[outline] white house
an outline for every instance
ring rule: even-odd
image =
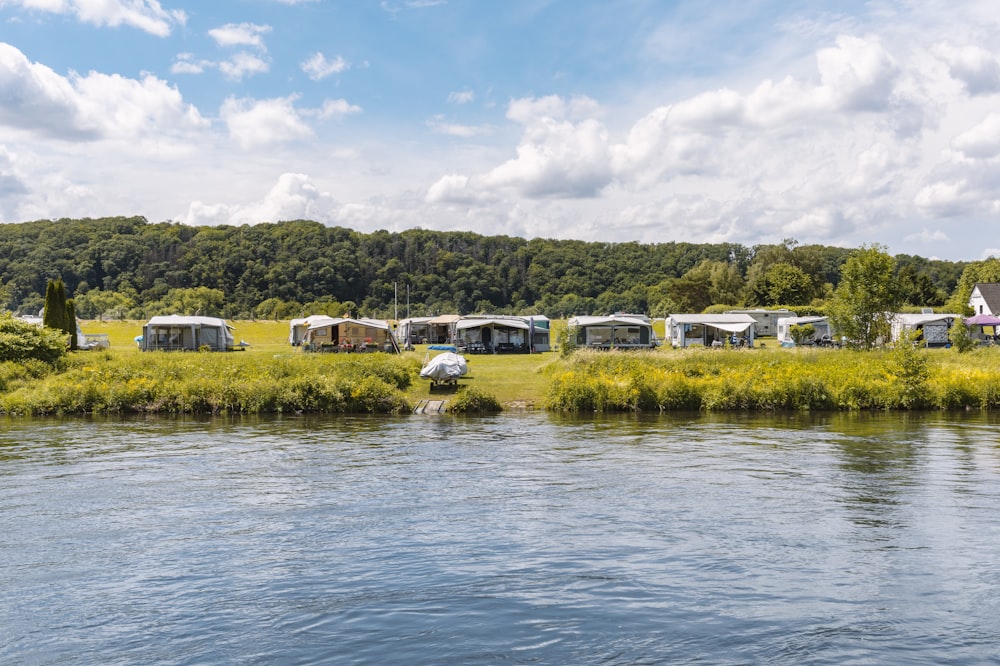
[[[711,346],[721,346],[735,337],[738,343],[752,347],[755,339],[755,327],[756,321],[751,315],[744,313],[727,313],[723,314],[671,314],[666,320],[666,335],[670,338],[672,346],[681,348],[694,345]]]
[[[974,315],[987,315],[1000,316],[1000,283],[977,283],[974,287],[970,296],[969,305],[972,309]]]

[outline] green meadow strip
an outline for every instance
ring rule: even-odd
[[[65,367],[45,373],[35,366],[2,365],[0,375],[4,391],[0,396],[0,412],[13,415],[112,413],[399,413],[410,409],[404,394],[416,371],[413,362],[383,354],[331,355],[281,354],[155,353],[120,355],[109,353],[75,354],[64,362]]]
[[[746,411],[993,409],[1000,405],[1000,350],[984,349],[962,356],[950,350],[922,350],[903,345],[895,350],[860,352],[844,350],[757,350],[747,351],[705,350],[663,351],[652,354],[594,352],[580,351],[547,367],[550,380],[545,404],[549,410],[575,412],[669,411],[673,410]]]

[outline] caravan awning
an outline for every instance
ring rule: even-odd
[[[459,330],[474,328],[491,327],[502,327],[520,329],[525,330],[529,330],[529,323],[524,321],[512,319],[464,319],[457,322],[456,327]]]
[[[430,325],[449,325],[457,321],[461,318],[459,315],[441,315],[428,320],[426,323]]]
[[[737,333],[745,331],[753,325],[753,321],[749,323],[707,323],[704,325],[711,327],[733,333]]]

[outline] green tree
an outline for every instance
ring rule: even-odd
[[[960,319],[958,319],[949,330],[948,335],[953,348],[957,353],[964,353],[972,350],[977,344],[971,332],[971,328]]]
[[[800,325],[792,325],[789,330],[789,333],[796,345],[800,345],[812,339],[816,335],[815,327],[811,324],[804,324]]]
[[[765,295],[764,304],[769,306],[782,305],[804,305],[809,303],[814,295],[814,288],[813,279],[797,266],[786,263],[776,263],[769,267],[764,274],[762,290]]]
[[[83,294],[75,296],[73,300],[78,314],[85,319],[98,319],[102,321],[105,315],[118,319],[123,318],[125,312],[134,305],[132,301],[126,294],[115,291],[104,291],[96,287]]]
[[[842,270],[841,281],[835,292],[830,310],[832,327],[840,334],[847,337],[851,344],[863,349],[869,350],[890,337],[892,317],[899,304],[899,297],[894,278],[895,262],[882,245],[872,244],[856,250],[850,254]]]
[[[177,314],[211,316],[220,316],[224,300],[224,293],[220,290],[201,286],[193,288],[178,288],[170,289],[160,301],[151,304],[149,309],[157,314]]]
[[[61,278],[48,281],[43,317],[43,325],[52,329],[62,331],[69,335],[68,345],[72,348],[76,349],[76,324],[72,309],[67,302],[65,286]]]

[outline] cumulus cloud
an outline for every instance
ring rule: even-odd
[[[187,17],[182,10],[164,10],[157,0],[6,0],[0,4],[19,6],[25,9],[61,14],[73,14],[81,21],[101,27],[105,26],[114,27],[125,25],[139,29],[151,34],[162,37],[169,36],[174,25],[185,25]]]
[[[363,110],[360,106],[352,104],[343,99],[329,100],[324,101],[323,105],[317,109],[302,109],[301,115],[312,116],[322,120],[343,118],[349,115],[361,114]]]
[[[261,100],[227,98],[220,110],[220,116],[227,126],[230,136],[241,148],[247,149],[309,138],[313,135],[313,130],[304,122],[293,104],[298,97],[294,96]]]
[[[935,44],[932,51],[939,59],[945,63],[951,76],[962,83],[972,96],[993,94],[1000,91],[1000,59],[987,49],[977,46],[955,46],[947,42]]]
[[[181,53],[176,56],[174,64],[171,67],[171,73],[178,74],[200,74],[209,68],[216,67],[214,62],[202,59],[197,59],[192,53]]]
[[[255,55],[250,53],[242,52],[235,55],[229,60],[218,63],[218,67],[220,71],[226,78],[238,81],[249,76],[262,73],[266,73],[269,69],[269,63]]]
[[[267,25],[260,25],[249,23],[242,23],[238,24],[227,24],[221,27],[209,30],[209,34],[219,46],[225,47],[244,46],[249,46],[265,50],[263,36],[271,31],[271,27]]]
[[[209,204],[199,201],[193,202],[181,219],[183,223],[197,225],[210,225],[229,224],[236,225],[296,219],[330,220],[335,216],[336,202],[329,193],[321,192],[307,175],[299,173],[284,173],[261,200],[247,204]]]
[[[876,38],[861,38],[849,36],[837,37],[836,47],[821,49],[816,57],[823,88],[837,108],[855,111],[879,111],[887,109],[894,91],[894,85],[899,75],[899,69],[893,59]]]
[[[926,185],[920,189],[915,198],[915,204],[926,213],[934,217],[954,217],[971,213],[976,206],[975,195],[969,183],[963,179],[952,181],[939,181]]]
[[[665,188],[678,192],[624,208],[612,225],[641,232],[651,225],[669,226],[672,218],[684,224],[684,234],[697,232],[700,240],[710,241],[760,238],[761,234],[834,239],[870,224],[889,209],[900,185],[897,176],[906,166],[906,157],[887,148],[895,142],[890,119],[902,109],[901,68],[877,38],[840,37],[829,47],[816,52],[816,81],[792,78],[762,81],[744,94],[729,87],[704,92],[652,110],[635,121],[619,139],[604,125],[602,107],[592,99],[551,96],[511,100],[506,117],[524,128],[514,157],[482,173],[441,176],[427,191],[427,202],[473,206],[506,194],[537,200],[570,200],[646,192],[646,197]],[[849,145],[843,143],[844,127],[854,134]]]
[[[952,147],[968,158],[988,159],[1000,156],[1000,113],[991,113],[980,123],[974,127],[958,135],[952,142]]]
[[[903,240],[910,241],[914,241],[927,244],[946,242],[950,240],[949,236],[941,230],[930,230],[924,227],[921,231],[905,236]]]
[[[349,68],[349,63],[342,57],[338,55],[330,61],[323,53],[317,52],[304,62],[301,65],[302,70],[308,75],[311,80],[318,81],[328,77],[334,74],[342,73]]]
[[[16,197],[25,194],[29,191],[28,185],[17,171],[15,163],[15,156],[2,145],[0,145],[0,210],[9,215],[14,211],[8,202],[14,201]]]
[[[60,76],[47,67],[29,61],[18,49],[0,42],[0,95],[8,101],[0,107],[0,124],[45,136],[71,140],[92,139],[125,139],[160,134],[172,134],[204,128],[209,124],[193,106],[185,103],[177,89],[149,74],[139,80],[92,72],[85,76],[73,74],[68,78]]]

